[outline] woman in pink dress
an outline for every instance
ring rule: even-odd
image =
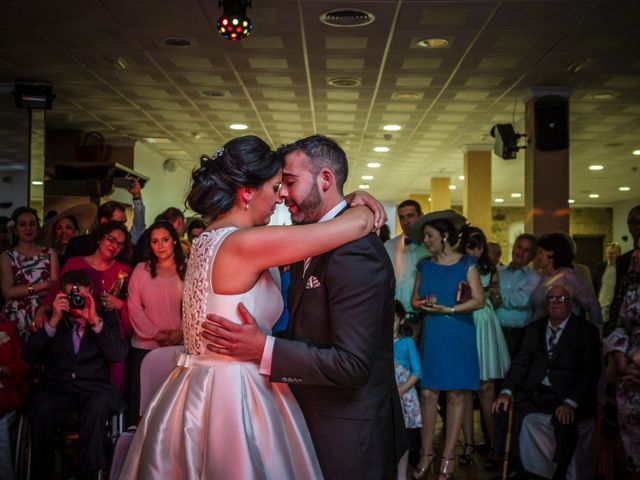
[[[184,278],[186,267],[186,261],[177,232],[171,223],[164,221],[158,221],[149,227],[149,241],[144,253],[146,260],[139,263],[134,270],[129,283],[127,302],[132,329],[131,347],[127,359],[127,380],[128,392],[127,399],[129,424],[137,424],[140,396],[140,368],[143,359],[149,351],[159,347],[181,344],[183,339],[182,326],[182,302]]]

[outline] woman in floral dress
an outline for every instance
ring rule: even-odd
[[[58,258],[56,252],[52,249],[38,245],[35,241],[39,228],[39,219],[36,211],[27,207],[19,207],[13,212],[9,223],[13,237],[13,247],[0,254],[0,278],[2,293],[6,301],[3,307],[2,314],[6,319],[15,323],[20,336],[23,340],[29,335],[30,327],[35,311],[56,284],[59,271]]]
[[[623,444],[625,452],[627,469],[632,473],[630,479],[640,479],[640,377],[638,373],[640,369],[640,240],[632,256],[632,269],[625,276],[620,290],[622,303],[616,329],[606,339],[604,343],[604,355],[613,355],[617,369],[617,380],[616,397],[618,409],[618,420]]]

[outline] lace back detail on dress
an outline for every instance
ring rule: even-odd
[[[205,351],[200,333],[201,329],[201,322],[206,318],[206,297],[211,289],[211,264],[217,248],[225,237],[236,228],[225,228],[203,234],[195,239],[190,254],[185,277],[182,308],[183,314],[183,332],[185,351],[189,353],[201,353]]]

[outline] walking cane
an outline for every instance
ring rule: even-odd
[[[512,398],[510,403],[509,403],[507,428],[506,439],[502,472],[502,480],[506,480],[508,475],[508,471],[509,457],[511,437],[512,423],[513,411],[514,399]]]

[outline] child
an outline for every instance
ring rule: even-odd
[[[415,342],[412,337],[412,330],[410,326],[404,324],[406,317],[406,312],[401,303],[395,299],[394,332],[394,355],[395,375],[400,397],[406,426],[410,441],[409,454],[418,456],[420,447],[419,442],[422,421],[418,394],[415,386],[421,376],[421,369],[419,357]],[[404,455],[398,466],[398,479],[405,480],[408,463],[408,455]]]

